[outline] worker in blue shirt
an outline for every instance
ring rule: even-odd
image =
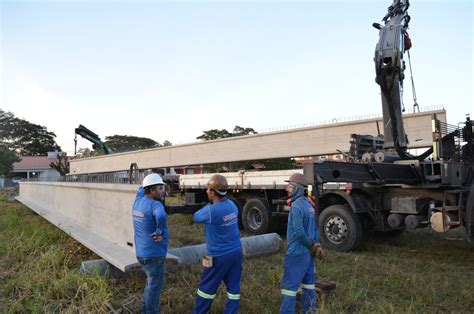
[[[242,250],[240,237],[240,233],[238,227],[238,209],[234,203],[225,197],[227,193],[228,185],[226,178],[221,175],[216,174],[211,177],[208,183],[207,193],[210,203],[199,210],[194,214],[193,221],[205,224],[206,247],[207,255],[203,259],[203,264],[204,268],[198,290],[193,310],[193,313],[208,313],[222,279],[227,287],[227,300],[224,313],[237,313],[239,308],[240,300],[240,282],[242,267]]]
[[[302,285],[301,307],[304,313],[317,312],[317,302],[315,288],[316,279],[314,257],[320,258],[323,254],[319,240],[319,231],[317,227],[315,212],[313,207],[304,195],[304,190],[307,185],[307,181],[303,174],[295,173],[290,176],[286,190],[291,200],[291,207],[288,219],[287,236],[288,247],[284,260],[284,273],[281,282],[281,298],[280,313],[295,313],[296,301],[296,295],[299,287]]]
[[[161,202],[165,194],[165,185],[161,177],[157,174],[153,173],[144,178],[142,187],[139,188],[132,210],[134,230],[134,240],[137,259],[141,265],[147,277],[143,301],[140,311],[141,313],[152,314],[158,313],[159,309],[160,295],[164,280],[165,263],[169,238],[167,224],[167,216],[163,205]]]

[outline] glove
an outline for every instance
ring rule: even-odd
[[[155,232],[152,233],[148,235],[153,238],[155,241],[156,242],[162,241],[163,240],[163,236],[161,235],[159,235]]]
[[[316,242],[311,246],[310,251],[311,249],[311,255],[316,257],[318,260],[322,260],[324,257],[324,252],[320,243]]]
[[[319,245],[316,250],[316,252],[315,257],[319,260],[323,260],[325,255],[324,251],[321,245]]]

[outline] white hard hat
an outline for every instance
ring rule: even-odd
[[[163,178],[162,180],[161,176],[155,173],[153,173],[151,174],[146,176],[143,181],[143,187],[146,187],[156,185],[160,185],[158,184],[164,185]]]

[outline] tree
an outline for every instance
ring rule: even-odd
[[[104,154],[103,150],[100,149],[96,150],[92,150],[89,148],[79,148],[76,154],[75,158],[85,158],[97,156],[104,155]]]
[[[272,170],[289,169],[294,168],[296,164],[295,161],[290,158],[280,158],[276,159],[261,160],[247,161],[242,161],[222,163],[216,163],[203,166],[207,172],[222,172],[254,169],[257,165],[267,170]],[[245,128],[238,125],[234,127],[233,132],[230,132],[225,129],[220,130],[216,129],[205,131],[196,139],[207,140],[213,140],[221,138],[227,138],[248,135],[258,133],[252,128]]]
[[[203,134],[197,137],[196,139],[201,140],[205,140],[203,141],[209,140],[213,140],[221,138],[226,138],[231,137],[231,133],[230,133],[225,129],[220,130],[216,129],[210,129],[212,130],[204,131],[203,130]]]
[[[277,170],[290,169],[294,169],[296,166],[296,162],[294,159],[290,158],[278,158],[274,159],[263,160],[259,161],[264,165],[265,170]]]
[[[168,146],[172,145],[167,139],[163,144],[163,145],[157,142],[152,139],[144,137],[131,136],[125,135],[115,135],[111,136],[105,136],[106,141],[105,143],[114,151],[118,152],[129,151],[144,149],[157,147]]]
[[[16,117],[10,112],[6,112],[0,109],[0,141],[3,141],[7,145],[9,149],[16,151],[19,155],[36,156],[43,156],[52,151],[60,151],[61,149],[54,139],[56,136],[54,132],[49,132],[46,127],[32,123]]]
[[[252,128],[244,128],[239,126],[235,126],[232,134],[234,135],[232,136],[242,136],[252,134],[256,134],[259,132],[257,132]]]
[[[131,136],[125,135],[115,135],[111,136],[105,136],[105,143],[114,151],[120,152],[121,151],[130,151],[149,148],[156,147],[158,143],[152,139],[144,137]]]
[[[253,134],[257,134],[257,132],[252,128],[244,128],[239,126],[235,126],[233,131],[232,133],[228,131],[225,129],[220,130],[216,129],[212,129],[207,131],[203,131],[203,132],[204,133],[195,139],[206,140],[212,140],[222,138],[226,138],[246,135]]]
[[[21,160],[14,151],[10,150],[4,146],[0,146],[0,176],[8,176],[12,173],[13,169],[13,163],[21,161]]]
[[[68,157],[67,157],[65,153],[63,154],[59,154],[58,153],[57,158],[54,162],[50,163],[50,167],[58,171],[61,176],[64,176],[69,173],[70,170]]]

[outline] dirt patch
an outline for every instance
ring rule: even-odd
[[[87,261],[88,260],[100,259],[102,257],[100,257],[92,251],[90,250],[86,247],[72,239],[68,239],[68,241],[62,245],[65,252],[69,253],[71,255],[77,260]]]

